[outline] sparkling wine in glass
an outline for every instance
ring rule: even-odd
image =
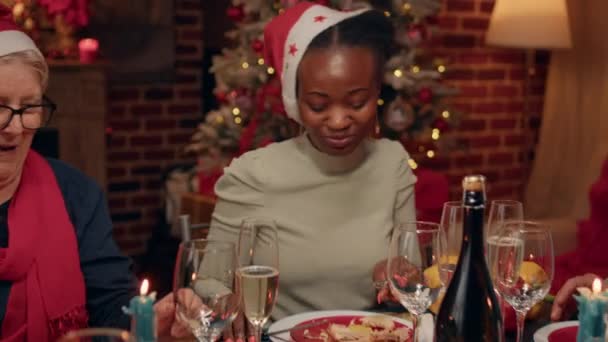
[[[414,342],[417,342],[417,327],[418,317],[425,312],[436,299],[443,285],[430,278],[432,266],[437,267],[437,262],[441,254],[440,228],[438,224],[427,222],[413,221],[398,224],[393,232],[389,247],[387,267],[387,274],[390,291],[410,313],[412,317],[414,336]]]
[[[240,232],[238,248],[239,262],[237,277],[242,293],[242,310],[245,316],[254,329],[254,335],[257,341],[261,341],[262,328],[269,318],[276,302],[278,292],[279,270],[278,241],[278,235],[275,222],[271,219],[259,218],[244,219]]]
[[[489,214],[485,232],[484,233],[487,242],[497,237],[500,233],[501,227],[504,227],[505,223],[515,221],[524,221],[523,205],[520,201],[510,200],[493,200],[491,202]]]
[[[221,335],[224,328],[230,324],[238,312],[240,300],[240,290],[235,276],[238,264],[235,243],[203,239],[198,239],[182,243],[179,248],[174,275],[174,296],[176,303],[176,319],[187,325],[199,342],[211,342],[217,340]]]
[[[440,226],[443,233],[441,237],[441,241],[444,245],[442,249],[445,253],[442,254],[439,260],[439,272],[440,278],[445,288],[448,287],[458,261],[462,245],[463,225],[463,207],[461,201],[450,201],[444,203],[441,217]]]
[[[549,229],[541,224],[527,221],[514,221],[505,223],[493,246],[494,252],[491,258],[495,288],[506,302],[515,310],[517,318],[517,342],[523,341],[523,333],[526,314],[531,308],[545,297],[550,289],[554,271],[554,257],[552,237]]]

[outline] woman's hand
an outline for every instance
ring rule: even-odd
[[[175,338],[184,338],[192,335],[191,331],[185,323],[180,320],[176,319],[176,303],[173,292],[163,298],[155,304],[154,308],[156,316],[157,334],[159,336],[169,336]],[[178,301],[183,304],[187,302],[187,307],[194,312],[198,312],[204,305],[198,296],[197,297],[191,289],[182,289],[178,291]]]
[[[256,342],[253,329],[244,316],[242,312],[239,313],[232,323],[231,327],[227,327],[224,331],[223,337],[225,342]]]
[[[591,287],[594,279],[599,278],[598,276],[594,274],[589,273],[584,275],[571,278],[562,286],[555,297],[552,308],[551,315],[551,319],[556,321],[561,319],[566,311],[569,315],[569,303],[572,303],[572,296],[578,287]],[[604,282],[604,289],[606,285]]]

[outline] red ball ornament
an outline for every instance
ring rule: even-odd
[[[445,119],[441,118],[436,118],[432,124],[432,127],[438,129],[442,132],[444,132],[448,131],[450,127],[449,126],[448,122]]]
[[[226,103],[227,101],[227,94],[224,92],[219,92],[215,93],[216,100],[220,103]]]
[[[264,46],[264,42],[259,39],[254,39],[251,44],[251,48],[254,49],[252,50],[259,54],[263,52]]]
[[[426,104],[430,104],[432,101],[433,97],[433,93],[431,89],[426,87],[425,88],[421,88],[418,93],[418,99],[421,103]]]
[[[243,20],[245,16],[244,8],[242,4],[237,6],[232,6],[227,9],[227,15],[231,20],[235,22],[239,22]]]

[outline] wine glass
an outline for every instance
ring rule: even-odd
[[[462,245],[463,230],[463,207],[461,201],[450,201],[444,203],[441,217],[440,226],[443,233],[441,236],[441,242],[445,245],[441,248],[443,252],[439,260],[439,272],[440,278],[446,289],[449,286],[452,276],[458,262]]]
[[[500,232],[501,227],[507,222],[514,221],[524,221],[523,205],[520,201],[510,200],[493,200],[491,202],[489,214],[485,232],[486,242],[497,236]]]
[[[136,342],[135,340],[129,332],[122,330],[107,328],[88,328],[84,329],[69,332],[58,340],[60,342]]]
[[[490,263],[493,273],[495,288],[504,300],[512,306],[516,313],[517,321],[517,342],[523,341],[523,333],[526,314],[531,308],[545,297],[550,289],[554,271],[554,255],[552,237],[550,231],[542,224],[526,221],[514,221],[506,223],[494,242],[494,251],[491,255]]]
[[[259,218],[251,218],[243,221],[239,237],[238,249],[239,261],[239,267],[237,271],[237,277],[242,291],[242,311],[253,328],[256,341],[261,341],[262,328],[269,318],[277,299],[279,274],[278,235],[275,222],[271,219]]]
[[[441,244],[440,229],[439,225],[434,223],[418,221],[399,223],[393,232],[389,247],[387,267],[387,274],[390,291],[410,313],[412,317],[414,336],[414,342],[416,342],[418,334],[417,329],[418,317],[425,312],[436,299],[442,287],[442,283],[432,279],[431,267],[436,266],[440,255]]]
[[[490,205],[490,210],[484,234],[486,241],[486,259],[491,275],[494,271],[491,265],[490,260],[494,257],[496,240],[497,240],[501,230],[505,223],[524,220],[523,207],[522,203],[520,201],[510,200],[493,200]],[[504,325],[506,314],[506,304],[500,294],[497,292],[503,323]]]
[[[199,342],[213,342],[219,337],[226,326],[230,324],[238,312],[240,299],[240,289],[237,285],[235,274],[238,265],[235,243],[203,239],[196,239],[180,244],[176,262],[173,291],[176,304],[176,318],[187,326]]]

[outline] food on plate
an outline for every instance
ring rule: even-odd
[[[397,326],[391,317],[384,316],[368,316],[366,317],[357,317],[352,319],[348,325],[344,324],[340,324],[330,323],[328,327],[317,334],[313,334],[309,331],[304,331],[304,337],[308,340],[315,340],[327,342],[410,342],[413,334],[410,328],[403,326]]]

